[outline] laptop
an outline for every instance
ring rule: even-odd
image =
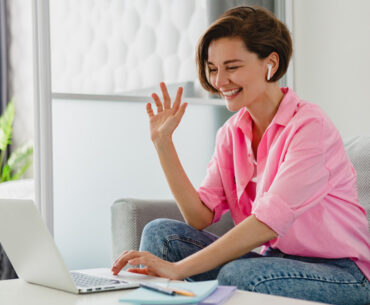
[[[54,241],[32,200],[0,199],[0,242],[19,277],[27,282],[58,289],[68,292],[79,294],[139,287],[139,282],[126,281],[121,278],[116,278],[100,277],[85,273],[68,270]]]

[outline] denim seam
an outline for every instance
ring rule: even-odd
[[[256,282],[253,286],[252,292],[255,292],[256,287],[266,282],[270,281],[286,279],[299,279],[313,281],[323,282],[328,283],[338,284],[342,284],[349,285],[347,284],[353,285],[357,285],[362,286],[362,283],[357,281],[337,281],[321,278],[313,278],[301,276],[290,276],[286,275],[288,276],[282,276],[266,279],[261,280]]]
[[[188,238],[175,234],[174,235],[170,235],[166,237],[164,242],[162,252],[162,256],[164,260],[167,260],[168,250],[168,244],[172,241],[178,240],[192,244],[202,249],[205,248],[205,245],[199,241]]]

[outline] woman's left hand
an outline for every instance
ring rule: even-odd
[[[129,250],[131,251],[124,251],[116,260],[113,265],[112,269],[111,269],[114,275],[117,275],[126,264],[135,265],[144,265],[144,268],[131,268],[126,271],[137,273],[160,277],[168,278],[174,280],[179,280],[183,279],[180,274],[179,269],[178,263],[172,263],[161,259],[154,255],[149,252],[144,252]]]

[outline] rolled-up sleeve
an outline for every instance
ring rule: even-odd
[[[218,162],[217,153],[215,152],[211,160],[208,165],[207,174],[198,190],[198,193],[201,200],[214,214],[213,218],[212,223],[219,221],[221,217],[228,209],[228,207],[224,187],[222,181]]]
[[[258,219],[266,224],[280,236],[286,234],[290,227],[296,219],[306,211],[317,204],[328,194],[331,189],[329,181],[330,177],[330,171],[326,165],[326,147],[324,131],[325,127],[325,121],[316,119],[306,123],[297,131],[293,135],[286,151],[285,158],[278,168],[277,172],[269,189],[256,199],[253,205],[252,214],[255,214]]]

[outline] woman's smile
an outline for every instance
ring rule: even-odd
[[[243,89],[241,88],[234,88],[236,89],[222,90],[222,89],[220,90],[225,99],[230,100],[238,96]]]

